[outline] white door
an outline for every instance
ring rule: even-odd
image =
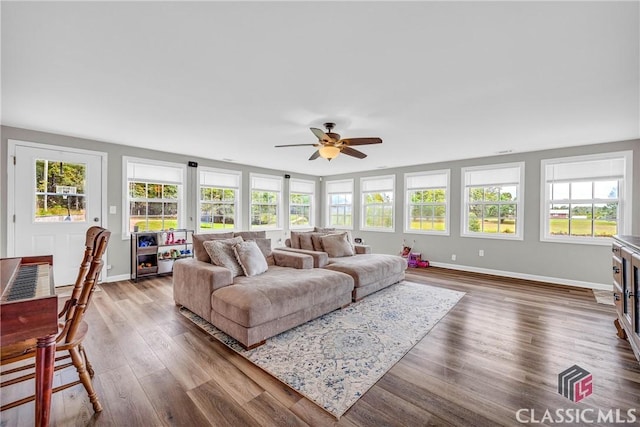
[[[80,152],[57,147],[53,150],[32,144],[20,146],[18,142],[15,146],[15,158],[13,188],[13,200],[9,200],[9,205],[13,204],[15,217],[13,241],[8,241],[8,254],[18,257],[23,256],[52,254],[54,281],[57,286],[74,284],[83,255],[85,240],[85,233],[90,226],[103,224],[102,217],[102,157],[100,153]]]

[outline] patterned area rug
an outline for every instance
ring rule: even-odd
[[[266,344],[252,350],[245,350],[234,340],[197,315],[184,308],[180,312],[217,339],[253,363],[299,392],[338,418],[343,414],[450,311],[465,293],[404,281],[366,297],[344,309],[334,311],[267,340]]]

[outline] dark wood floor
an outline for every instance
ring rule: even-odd
[[[362,426],[438,425],[475,426],[517,425],[516,412],[521,408],[533,409],[539,419],[547,408],[620,409],[640,408],[640,364],[636,361],[628,344],[615,336],[613,306],[597,304],[590,290],[556,286],[534,282],[432,268],[410,271],[406,279],[468,293],[453,310],[338,421],[307,400],[208,336],[179,314],[173,302],[171,277],[102,284],[100,292],[96,292],[87,317],[91,329],[85,344],[96,371],[94,382],[104,408],[102,414],[94,415],[83,388],[78,386],[53,395],[52,426],[108,425],[113,426],[244,426],[323,425]],[[576,405],[557,393],[557,373],[576,363],[593,374],[594,393]],[[33,424],[33,404],[1,413],[1,426],[28,426]],[[2,401],[9,401],[12,392],[2,389]]]

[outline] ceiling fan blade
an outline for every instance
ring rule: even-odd
[[[352,138],[342,139],[340,142],[344,145],[350,146],[361,145],[377,144],[382,143],[382,139],[377,137],[366,137],[364,138]]]
[[[333,142],[333,143],[337,142],[336,140],[332,138],[319,128],[310,128],[310,129],[319,140],[320,142],[325,143],[329,143]]]
[[[316,150],[311,156],[309,159],[309,160],[313,160],[317,159],[320,155],[319,150]]]
[[[303,146],[317,146],[320,144],[315,144],[308,143],[304,144],[295,144],[279,145],[275,145],[275,147],[286,147]]]
[[[347,146],[343,146],[341,149],[341,153],[361,159],[362,159],[368,156],[364,153],[358,150],[351,148]]]

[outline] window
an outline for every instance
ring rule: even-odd
[[[560,241],[576,243],[610,244],[609,237],[630,232],[631,204],[629,198],[631,194],[631,152],[620,152],[595,155],[542,160],[542,188],[541,241]]]
[[[198,226],[199,232],[217,231],[226,230],[237,230],[241,229],[240,221],[241,179],[241,172],[215,169],[200,168],[198,178],[199,197],[198,202],[199,221]]]
[[[432,233],[449,235],[449,211],[448,213],[450,170],[435,171],[412,173],[405,174],[406,201],[405,206],[405,232],[412,233]]]
[[[484,237],[522,240],[523,236],[523,214],[524,162],[508,164],[463,168],[462,172],[464,200],[462,218],[463,218],[461,235],[468,237]]]
[[[281,221],[281,206],[282,178],[275,176],[251,174],[251,229],[277,229],[282,228]]]
[[[394,232],[394,203],[395,175],[377,177],[361,178],[362,211],[361,226],[361,230],[384,231]]]
[[[123,157],[123,170],[126,175],[124,182],[125,188],[123,192],[126,196],[126,208],[123,216],[125,237],[129,236],[132,231],[155,231],[173,228],[181,228],[183,224],[184,212],[184,187],[186,169],[185,165],[157,161]]]
[[[290,179],[289,186],[289,220],[291,229],[298,228],[306,228],[313,227],[314,223],[315,184],[315,182],[311,181],[296,179]]]
[[[347,229],[353,229],[353,188],[354,182],[351,178],[347,180],[331,181],[326,181],[326,194],[327,208],[326,223],[327,227],[333,227]]]

